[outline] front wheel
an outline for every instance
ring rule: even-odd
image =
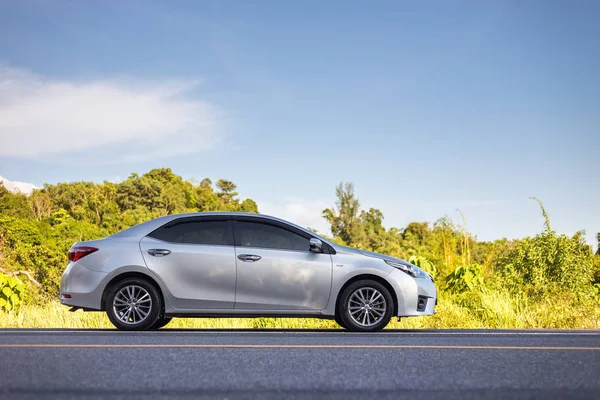
[[[345,325],[344,327],[344,323],[341,319],[338,312],[336,312],[335,317],[335,321],[338,325],[344,329],[347,329]]]
[[[106,311],[108,317],[115,327],[121,330],[148,330],[159,320],[162,307],[162,303],[161,298],[156,288],[146,280],[139,278],[128,278],[116,283],[108,295],[106,302]]]
[[[351,284],[342,292],[338,306],[338,317],[346,329],[357,332],[373,332],[381,330],[388,324],[392,317],[394,306],[392,296],[388,289],[378,282],[371,280],[361,280]]]
[[[167,325],[172,319],[172,317],[162,317],[157,320],[154,325],[153,325],[148,329],[153,330],[157,330]]]

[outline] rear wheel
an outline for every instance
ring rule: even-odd
[[[157,330],[167,325],[172,319],[172,317],[162,317],[157,320],[154,325],[153,325],[148,329],[153,330]]]
[[[106,311],[108,317],[115,327],[121,330],[145,330],[149,329],[160,320],[160,312],[162,309],[162,300],[156,288],[149,282],[141,278],[127,278],[114,285],[107,297],[106,304]]]
[[[345,328],[351,331],[364,332],[372,332],[381,330],[387,325],[392,317],[394,306],[393,300],[391,294],[387,288],[378,282],[371,280],[361,280],[351,284],[342,292],[338,306],[337,315]]]

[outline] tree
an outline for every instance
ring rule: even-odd
[[[36,296],[56,295],[60,278],[66,264],[66,253],[74,242],[102,238],[123,229],[162,215],[190,211],[217,211],[226,210],[235,211],[258,212],[258,207],[252,199],[246,199],[240,203],[237,199],[236,184],[223,178],[217,182],[219,192],[215,193],[210,179],[206,178],[198,184],[185,180],[168,168],[158,168],[143,174],[132,173],[125,182],[115,183],[73,182],[69,183],[47,184],[41,189],[34,190],[30,196],[19,193],[12,193],[0,184],[0,267],[10,273],[17,271],[26,271],[43,285],[42,293]]]
[[[30,198],[32,210],[37,220],[41,220],[48,217],[52,212],[54,208],[54,205],[50,196],[48,193],[42,190],[34,190],[31,195]]]
[[[337,198],[335,207],[323,210],[322,215],[331,225],[331,231],[334,236],[339,238],[345,243],[350,246],[359,247],[366,243],[366,236],[362,222],[360,218],[360,204],[354,193],[354,187],[352,183],[340,183],[336,188],[336,196]]]
[[[410,222],[400,233],[402,251],[405,257],[416,256],[430,257],[432,232],[427,222]]]
[[[0,181],[0,214],[2,215],[19,217],[24,218],[30,218],[33,214],[30,206],[28,197],[26,195],[19,192],[13,193],[6,189]]]
[[[365,245],[369,250],[380,252],[385,252],[389,253],[388,244],[389,235],[383,225],[383,215],[381,211],[370,207],[369,211],[361,211],[360,219],[365,235],[366,242]]]
[[[162,203],[160,200],[160,196],[162,185],[146,176],[139,176],[133,173],[128,179],[118,185],[117,192],[117,202],[121,210],[132,210],[140,207],[144,207],[151,211],[162,208]]]
[[[226,204],[231,204],[236,202],[235,197],[239,194],[235,191],[237,186],[232,182],[224,179],[221,179],[217,181],[216,187],[220,190],[216,195]]]
[[[185,212],[188,198],[185,190],[182,185],[170,182],[165,184],[161,190],[160,197],[161,208],[163,209],[163,214],[167,215],[179,212]]]
[[[239,211],[243,212],[258,213],[258,207],[256,203],[251,199],[246,199],[240,204],[239,208]]]

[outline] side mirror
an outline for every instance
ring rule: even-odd
[[[316,238],[311,238],[310,241],[310,251],[312,251],[318,253],[322,253],[323,251],[322,249],[323,245],[322,241]]]

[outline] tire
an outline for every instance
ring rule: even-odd
[[[172,317],[161,317],[163,318],[159,318],[155,323],[155,324],[150,327],[149,330],[157,330],[167,325],[172,319]]]
[[[340,313],[336,312],[335,317],[335,321],[341,328],[346,329],[347,329],[344,325],[343,321],[341,321],[340,316],[339,318]]]
[[[383,285],[373,280],[366,279],[355,282],[349,285],[342,293],[337,308],[336,318],[340,319],[346,329],[356,332],[374,332],[382,330],[389,322],[393,316],[394,308],[394,304],[392,296],[389,290]]]
[[[150,329],[160,320],[162,307],[162,299],[154,285],[142,278],[127,278],[114,285],[107,297],[105,309],[108,317],[112,324],[119,330],[134,331],[141,331]]]

